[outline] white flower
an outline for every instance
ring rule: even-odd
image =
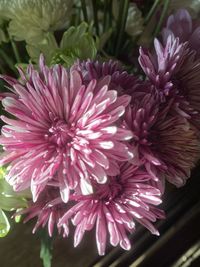
[[[133,37],[139,35],[143,30],[143,20],[141,11],[140,11],[136,5],[137,4],[131,3],[129,6],[127,20],[126,24],[126,28],[125,29],[128,34]]]
[[[68,23],[71,12],[73,1],[69,0],[0,0],[1,10],[6,10],[6,17],[11,20],[9,24],[9,31],[11,35],[15,37],[16,40],[25,40],[32,43],[36,37],[36,41],[47,32],[52,31],[58,30],[66,27]]]

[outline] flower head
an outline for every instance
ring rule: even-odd
[[[191,15],[193,16],[191,17],[197,17],[200,10],[200,4],[199,0],[182,0],[180,3],[180,0],[172,0],[174,1],[170,1],[170,10],[176,11],[181,8],[181,9],[185,9],[189,10]]]
[[[188,49],[187,43],[180,43],[179,39],[173,37],[175,36],[169,34],[166,45],[162,45],[162,43],[156,39],[155,42],[155,53],[154,55],[141,49],[140,52],[139,62],[153,87],[157,95],[159,95],[161,102],[172,101],[173,99],[173,109],[180,115],[190,120],[192,124],[199,128],[200,112],[200,92],[199,88],[200,82],[200,64],[195,56],[195,52]]]
[[[163,38],[164,43],[166,43],[167,37],[170,35],[174,35],[174,36],[179,38],[180,42],[183,43],[187,41],[190,49],[196,51],[196,52],[199,57],[200,51],[200,37],[199,39],[200,33],[200,25],[194,21],[192,19],[189,13],[186,9],[181,9],[176,12],[176,13],[171,15],[168,19],[165,27],[162,32]]]
[[[170,182],[178,186],[180,186],[184,184],[186,180],[190,175],[190,171],[195,165],[199,157],[200,145],[196,131],[185,118],[179,115],[170,113],[172,107],[172,103],[161,108],[158,102],[153,95],[147,94],[145,97],[135,100],[131,106],[127,108],[125,116],[125,122],[129,129],[132,130],[133,136],[133,141],[130,142],[135,155],[139,154],[138,157],[134,156],[133,163],[138,165],[143,164],[146,169],[155,181],[165,178]]]
[[[169,95],[169,94],[173,87],[173,84],[171,80],[172,76],[179,70],[183,63],[184,56],[187,52],[187,48],[185,44],[180,43],[179,39],[171,35],[169,35],[167,39],[166,45],[162,45],[162,43],[157,39],[154,40],[155,53],[151,54],[150,52],[140,48],[139,62],[143,70],[151,82],[159,92],[162,101],[165,96]]]
[[[67,211],[65,202],[63,203],[59,195],[59,190],[55,187],[49,186],[42,192],[38,199],[35,203],[31,201],[28,204],[28,208],[24,209],[21,211],[16,213],[16,215],[20,215],[25,214],[26,216],[24,220],[24,224],[25,223],[34,218],[37,217],[37,220],[34,228],[33,229],[33,233],[35,233],[37,229],[43,227],[43,229],[46,225],[48,226],[48,230],[49,236],[52,236],[56,226],[59,234],[63,233],[63,237],[66,237],[69,233],[68,228],[62,227],[57,227],[58,222],[59,220],[64,214]]]
[[[40,40],[44,33],[57,30],[64,28],[67,24],[68,18],[71,12],[73,2],[69,0],[22,0],[12,0],[6,1],[4,0],[4,4],[6,7],[7,13],[7,17],[11,20],[9,26],[9,31],[11,35],[15,37],[16,40],[26,40],[27,42],[34,43],[35,40]]]
[[[77,246],[81,241],[85,232],[91,230],[96,226],[96,241],[99,254],[104,256],[106,245],[107,235],[109,234],[111,245],[116,246],[119,244],[122,248],[128,250],[131,246],[130,242],[127,236],[127,232],[133,232],[135,228],[135,222],[138,222],[143,225],[153,233],[157,235],[159,234],[151,222],[155,222],[157,218],[163,218],[163,212],[153,206],[161,204],[160,195],[160,191],[156,188],[148,184],[150,178],[149,174],[128,163],[123,163],[120,167],[120,175],[118,176],[111,177],[107,183],[103,185],[94,184],[94,194],[87,196],[81,196],[75,195],[74,198],[76,200],[75,205],[66,212],[60,220],[58,226],[68,228],[69,218],[76,227],[74,238],[74,246]]]
[[[90,180],[94,179],[99,183],[105,183],[107,179],[107,175],[116,175],[119,171],[116,161],[125,161],[129,160],[134,156],[129,151],[125,142],[133,137],[129,131],[122,128],[118,122],[119,118],[125,113],[125,107],[130,103],[130,97],[126,95],[118,97],[116,90],[108,90],[110,77],[106,77],[99,82],[93,80],[86,86],[84,85],[79,72],[74,70],[68,71],[60,65],[56,65],[49,69],[44,63],[43,57],[40,58],[40,71],[35,71],[31,65],[28,68],[26,76],[20,69],[21,77],[20,81],[14,79],[7,76],[3,77],[11,86],[12,93],[3,99],[2,103],[6,111],[15,116],[15,120],[2,116],[2,120],[7,124],[2,127],[2,133],[0,141],[5,151],[1,156],[0,161],[1,164],[11,163],[9,167],[9,172],[7,176],[7,181],[18,191],[31,187],[34,202],[40,193],[49,183],[59,187],[63,201],[67,202],[69,195],[70,189],[74,189],[79,184],[83,188],[92,191]]]
[[[75,64],[73,68],[79,70],[82,74],[83,79],[86,84],[87,85],[90,81],[92,79],[100,80],[108,75],[109,75],[111,79],[110,84],[110,89],[112,89],[117,90],[119,94],[123,94],[126,93],[131,94],[137,86],[138,84],[138,78],[131,74],[130,74],[123,70],[118,61],[115,61],[111,60],[107,62],[104,62],[88,60],[86,61],[79,61]]]
[[[143,24],[144,22],[141,11],[139,9],[135,3],[130,3],[127,16],[127,20],[125,30],[129,35],[133,38],[142,33],[143,29]]]

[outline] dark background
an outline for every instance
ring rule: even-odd
[[[162,206],[166,213],[167,219],[156,223],[160,233],[160,237],[156,237],[152,235],[146,230],[138,225],[136,233],[131,236],[132,248],[130,251],[125,251],[118,247],[114,248],[108,245],[106,256],[102,257],[98,257],[95,240],[95,232],[90,232],[86,233],[84,238],[78,248],[73,248],[73,233],[65,240],[59,238],[54,242],[53,259],[52,267],[107,267],[105,266],[115,267],[119,266],[144,267],[200,267],[200,166],[193,171],[191,178],[183,188],[178,189],[168,184]],[[32,223],[27,224],[20,223],[15,224],[11,232],[7,237],[0,239],[0,267],[42,267],[42,263],[39,257],[40,249],[40,241],[37,235],[32,235],[31,231],[33,227]]]

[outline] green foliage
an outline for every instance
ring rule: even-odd
[[[55,52],[56,51],[58,50],[58,46],[54,36],[53,33],[49,32],[45,34],[43,38],[39,38],[35,44],[27,44],[26,47],[28,53],[30,57],[33,62],[38,62],[39,57],[41,53],[45,56],[46,62],[48,64],[50,64],[52,58]]]
[[[41,240],[40,257],[41,258],[43,262],[43,266],[46,267],[51,267],[52,253],[51,255],[52,247],[52,240],[49,236],[47,232],[44,230],[42,231]]]
[[[4,42],[8,42],[8,37],[5,33],[5,32],[1,27],[0,29],[0,44]]]
[[[8,233],[10,229],[10,225],[8,220],[5,214],[1,208],[0,211],[0,237],[5,237]]]
[[[27,50],[30,56],[34,62],[37,62],[40,54],[43,53],[45,57],[47,64],[51,65],[58,64],[62,64],[67,67],[69,67],[73,64],[76,59],[82,59],[82,60],[90,58],[92,59],[95,58],[97,51],[96,43],[93,37],[87,24],[83,22],[77,27],[72,26],[68,30],[64,32],[62,39],[59,47],[57,44],[54,35],[51,33],[47,33],[45,38],[37,42],[37,46],[33,45],[27,45]]]
[[[51,64],[59,63],[65,65],[63,66],[69,67],[73,64],[76,59],[80,59],[82,60],[90,58],[91,59],[95,58],[97,51],[96,44],[93,37],[88,28],[87,24],[83,22],[77,27],[71,27],[64,33],[60,44],[60,48],[58,52],[56,53],[52,59]]]
[[[10,229],[10,225],[8,220],[4,211],[10,211],[19,209],[27,207],[27,202],[25,198],[26,197],[28,197],[29,193],[27,192],[23,192],[19,194],[13,191],[12,187],[5,181],[6,169],[4,168],[0,168],[0,237],[2,237],[6,236]],[[16,219],[19,220],[19,218]]]

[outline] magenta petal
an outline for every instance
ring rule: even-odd
[[[107,229],[106,231],[106,225],[105,220],[102,213],[100,212],[102,211],[100,211],[97,217],[96,228],[96,238],[97,246],[99,254],[99,255],[103,255],[105,254],[106,242],[107,232],[106,234]]]

